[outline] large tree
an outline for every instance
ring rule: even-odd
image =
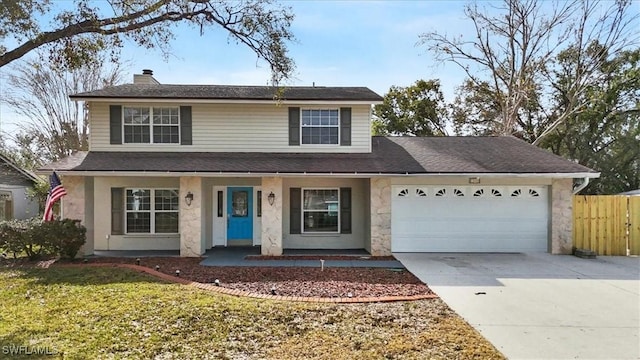
[[[423,136],[446,135],[446,112],[443,94],[440,89],[440,83],[436,80],[419,80],[414,84],[407,87],[392,86],[384,96],[383,103],[375,106],[374,111],[373,133],[377,135],[402,135]]]
[[[474,123],[469,124],[474,130],[503,135],[518,135],[536,144],[561,124],[583,109],[587,105],[579,101],[594,77],[609,58],[605,56],[585,56],[588,49],[597,42],[610,56],[638,44],[638,14],[629,0],[619,0],[614,2],[580,1],[547,2],[535,0],[503,0],[498,6],[493,3],[473,3],[466,6],[464,12],[475,30],[474,37],[451,36],[438,31],[421,34],[421,41],[435,56],[438,61],[453,63],[465,72],[467,77],[466,87],[491,98],[494,106],[493,119],[472,119]],[[570,47],[577,49],[578,53],[572,65],[577,69],[571,81],[570,90],[567,94],[568,104],[561,114],[549,114],[549,106],[552,102],[554,77],[554,60],[561,51]],[[531,110],[546,112],[545,116],[532,116]]]
[[[456,134],[476,135],[496,135],[496,129],[502,128],[502,102],[504,94],[497,94],[490,84],[486,81],[476,82],[467,79],[462,85],[458,87],[454,101],[450,105],[452,119]],[[530,142],[536,141],[538,129],[548,122],[547,117],[542,110],[538,94],[534,91],[530,91],[520,109],[514,117],[515,129],[509,134]]]
[[[202,33],[208,27],[224,29],[232,39],[247,46],[270,65],[272,72],[272,81],[276,83],[289,77],[293,70],[293,62],[287,55],[286,43],[294,39],[290,27],[293,16],[289,7],[283,6],[271,0],[109,0],[105,1],[75,0],[71,3],[60,3],[49,0],[3,0],[0,4],[0,68],[39,48],[49,47],[50,61],[60,66],[72,69],[82,66],[103,50],[111,50],[115,58],[124,40],[129,39],[146,48],[158,48],[166,54],[170,51],[168,44],[172,37],[173,24],[184,22],[192,25]],[[8,48],[6,43],[17,44]]]
[[[13,71],[1,79],[8,84],[3,95],[3,100],[22,120],[15,124],[18,130],[12,135],[4,134],[13,145],[5,144],[5,149],[12,151],[16,160],[27,168],[33,168],[48,162],[59,160],[77,151],[88,149],[88,134],[87,111],[84,102],[71,101],[68,95],[94,90],[122,82],[122,73],[119,63],[106,62],[104,53],[99,54],[89,62],[72,70],[64,70],[48,62],[47,55],[38,52],[39,56],[13,67]]]
[[[598,72],[594,74],[594,81],[583,89],[578,100],[582,105],[580,112],[575,112],[546,136],[538,145],[550,149],[555,153],[576,161],[601,172],[601,177],[593,182],[585,189],[585,193],[596,193],[613,194],[640,188],[640,49],[621,52],[605,62]],[[558,57],[558,64],[554,114],[561,116],[566,113],[565,107],[571,106],[570,101],[572,88],[571,83],[579,70],[573,66],[576,56],[602,56],[604,50],[595,45],[590,50],[582,54],[575,48],[566,49]]]

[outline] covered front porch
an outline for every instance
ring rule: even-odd
[[[201,257],[207,250],[251,246],[263,255],[281,256],[287,249],[296,250],[328,249],[335,250],[360,249],[373,256],[390,255],[390,183],[389,178],[297,176],[286,177],[272,176],[219,177],[215,176],[156,176],[62,176],[68,194],[63,201],[63,217],[82,219],[88,230],[84,254],[91,254],[95,251],[175,251],[182,257]]]
[[[335,250],[362,249],[374,256],[390,255],[390,190],[389,181],[365,178],[296,176],[290,177],[211,178],[203,177],[180,177],[180,191],[181,197],[191,193],[194,199],[191,204],[180,208],[180,256],[199,256],[209,249],[251,245],[259,248],[262,255],[282,255],[285,249],[330,249]],[[203,199],[201,203],[195,202],[198,197]]]

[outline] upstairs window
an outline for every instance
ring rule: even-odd
[[[123,107],[124,143],[139,143],[176,144],[180,143],[180,130],[179,107]]]
[[[150,143],[150,108],[127,107],[123,107],[124,123],[124,143]]]
[[[338,109],[303,109],[301,113],[301,130],[302,144],[328,144],[335,145],[339,144],[339,113]]]

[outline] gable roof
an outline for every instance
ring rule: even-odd
[[[69,97],[74,100],[87,99],[182,99],[205,100],[250,100],[271,101],[275,99],[288,100],[319,101],[357,101],[382,102],[382,97],[366,87],[286,87],[280,88],[269,86],[245,86],[223,85],[184,85],[162,84],[124,84],[93,91],[75,94]]]
[[[586,167],[564,159],[544,150],[512,137],[372,137],[372,153],[298,153],[180,152],[97,152],[79,153],[60,162],[49,164],[39,170],[44,171],[107,172],[143,172],[155,174],[169,173],[247,174],[346,174],[361,175],[372,174],[405,175],[451,174],[561,174],[597,177],[598,173]]]
[[[38,180],[37,176],[31,172],[21,168],[11,160],[3,155],[0,154],[0,184],[11,185],[30,186]]]

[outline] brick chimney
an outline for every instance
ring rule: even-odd
[[[136,84],[153,84],[157,85],[160,84],[153,76],[153,71],[150,69],[143,69],[141,74],[134,74],[133,83]]]

